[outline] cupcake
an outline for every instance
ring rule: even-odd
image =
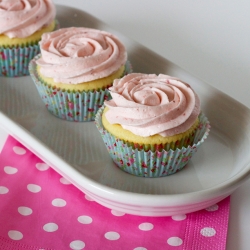
[[[125,47],[119,39],[112,34],[107,32],[89,28],[79,27],[71,27],[69,28],[63,28],[50,33],[44,34],[40,43],[41,54],[32,60],[29,67],[30,72],[38,91],[48,110],[57,117],[70,121],[80,122],[93,120],[97,111],[103,104],[104,100],[109,99],[109,93],[108,89],[113,83],[114,79],[120,78],[131,70],[127,61],[127,53]]]
[[[157,177],[171,175],[182,169],[188,162],[201,144],[208,135],[210,128],[208,120],[201,111],[199,97],[189,85],[176,78],[167,75],[163,75],[132,73],[114,81],[113,86],[109,88],[112,99],[105,102],[103,106],[98,112],[96,116],[95,122],[110,155],[117,166],[124,171],[137,176],[150,177]]]
[[[43,33],[53,31],[56,27],[58,25],[55,19],[56,11],[55,7],[51,0],[28,0],[24,1],[20,0],[5,0],[0,2],[0,76],[5,76],[12,77],[28,75],[29,73],[28,66],[31,59],[39,53],[39,47],[38,43]]]

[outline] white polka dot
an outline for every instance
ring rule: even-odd
[[[211,206],[207,208],[205,209],[210,212],[217,211],[219,208],[220,207],[216,204]]]
[[[4,168],[4,172],[7,174],[11,174],[10,175],[14,174],[18,172],[18,169],[14,167],[9,166],[5,166]]]
[[[139,225],[139,229],[143,231],[149,231],[153,229],[154,227],[155,226],[151,223],[142,223]]]
[[[85,194],[85,199],[89,201],[94,201],[90,196],[86,195]]]
[[[79,250],[84,249],[85,245],[85,243],[84,242],[79,240],[74,240],[76,241],[72,241],[70,244],[70,248],[74,250]]]
[[[214,228],[206,227],[202,229],[201,229],[200,233],[205,237],[211,237],[215,235],[216,234],[216,230]]]
[[[182,215],[176,215],[172,216],[172,219],[176,221],[180,221],[185,220],[187,216],[184,214],[180,214]]]
[[[111,213],[115,216],[124,216],[125,214],[126,213],[114,210],[111,210]]]
[[[172,237],[168,239],[167,242],[170,246],[179,246],[183,244],[183,240],[181,238],[177,237]]]
[[[58,198],[57,198],[52,201],[52,205],[56,207],[62,207],[66,206],[67,202],[65,200]]]
[[[19,208],[18,206],[18,211],[21,215],[26,216],[31,215],[29,214],[33,214],[31,213],[33,212],[31,208],[22,206],[20,206]]]
[[[132,250],[147,250],[147,248],[143,247],[137,247]]]
[[[49,232],[54,232],[58,230],[58,225],[54,223],[48,223],[43,226],[44,231]]]
[[[61,177],[60,180],[61,183],[67,185],[71,184],[68,180],[63,177]]]
[[[83,224],[91,224],[92,222],[92,218],[89,216],[79,216],[78,218],[78,222],[82,223]]]
[[[5,194],[9,192],[9,189],[7,187],[1,186],[0,187],[0,194]]]
[[[28,184],[27,187],[28,190],[33,193],[37,193],[41,191],[41,187],[39,185],[33,184]]]
[[[121,237],[120,236],[117,232],[109,232],[105,233],[105,238],[109,240],[117,240]]]
[[[10,230],[8,233],[9,238],[11,238],[13,240],[21,240],[23,238],[23,234],[21,232],[14,230]]]
[[[26,151],[24,148],[16,146],[14,146],[13,149],[14,152],[19,155],[23,155],[27,152]]]
[[[49,169],[49,166],[45,163],[38,163],[37,162],[36,167],[39,171],[45,171]]]

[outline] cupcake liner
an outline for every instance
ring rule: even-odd
[[[31,43],[24,46],[15,46],[10,48],[6,47],[0,47],[0,76],[11,77],[16,77],[29,75],[29,63],[34,57],[40,53],[40,48],[38,43]],[[59,23],[56,19],[56,22],[55,29],[59,29]]]
[[[210,125],[208,120],[202,112],[199,117],[200,122],[199,126],[196,130],[194,137],[194,141],[192,145],[186,147],[178,148],[174,150],[163,150],[159,151],[155,150],[156,151],[134,148],[122,140],[116,138],[105,129],[102,124],[102,115],[104,108],[103,106],[96,114],[95,123],[100,133],[108,151],[112,159],[117,166],[122,170],[128,173],[136,176],[147,177],[161,177],[170,175],[175,173],[181,170],[190,160],[199,147],[204,141],[207,137],[209,133],[210,129]]]
[[[69,121],[80,122],[93,121],[98,110],[103,105],[104,101],[110,99],[110,94],[108,88],[105,89],[81,92],[79,91],[68,91],[61,89],[57,89],[51,86],[40,80],[36,68],[36,60],[41,56],[38,55],[30,62],[29,67],[30,74],[36,86],[38,91],[41,98],[45,104],[49,112],[59,118]],[[127,61],[125,71],[127,73],[131,72],[131,65]]]
[[[31,45],[31,44],[24,47],[19,47],[7,48],[1,47],[0,50],[0,76],[13,77],[24,76],[29,74],[28,66],[31,59],[39,53],[40,51],[39,45],[37,44]]]

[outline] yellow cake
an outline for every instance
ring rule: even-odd
[[[41,81],[49,86],[50,86],[55,89],[60,89],[64,91],[80,91],[78,92],[87,91],[91,91],[98,90],[110,87],[115,79],[120,78],[125,74],[125,67],[123,64],[117,71],[109,76],[91,81],[81,83],[76,85],[70,84],[66,84],[59,82],[59,83],[54,81],[53,78],[46,77],[40,73],[40,66],[37,66],[37,73]]]
[[[9,38],[8,36],[1,34],[0,35],[0,47],[8,48],[15,47],[19,47],[28,46],[34,44],[38,44],[38,43],[41,39],[42,34],[47,33],[45,32],[50,32],[54,30],[56,26],[56,21],[54,20],[47,26],[39,30],[27,37],[23,38],[13,37],[15,38]]]

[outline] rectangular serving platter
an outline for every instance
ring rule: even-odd
[[[76,123],[65,121],[55,117],[48,112],[38,94],[31,77],[6,78],[0,77],[0,127],[14,137],[78,188],[104,206],[121,211],[137,215],[166,216],[186,212],[196,211],[222,199],[233,192],[239,185],[249,177],[250,158],[249,154],[250,146],[250,112],[248,108],[167,60],[118,32],[84,11],[57,5],[57,17],[61,27],[84,26],[108,31],[119,37],[125,45],[128,52],[128,57],[134,72],[151,73],[157,74],[162,73],[177,77],[190,84],[199,95],[202,105],[202,110],[210,120],[212,129],[209,136],[186,169],[175,175],[163,178],[153,179],[134,177],[127,174],[116,168],[111,159],[93,122]]]

